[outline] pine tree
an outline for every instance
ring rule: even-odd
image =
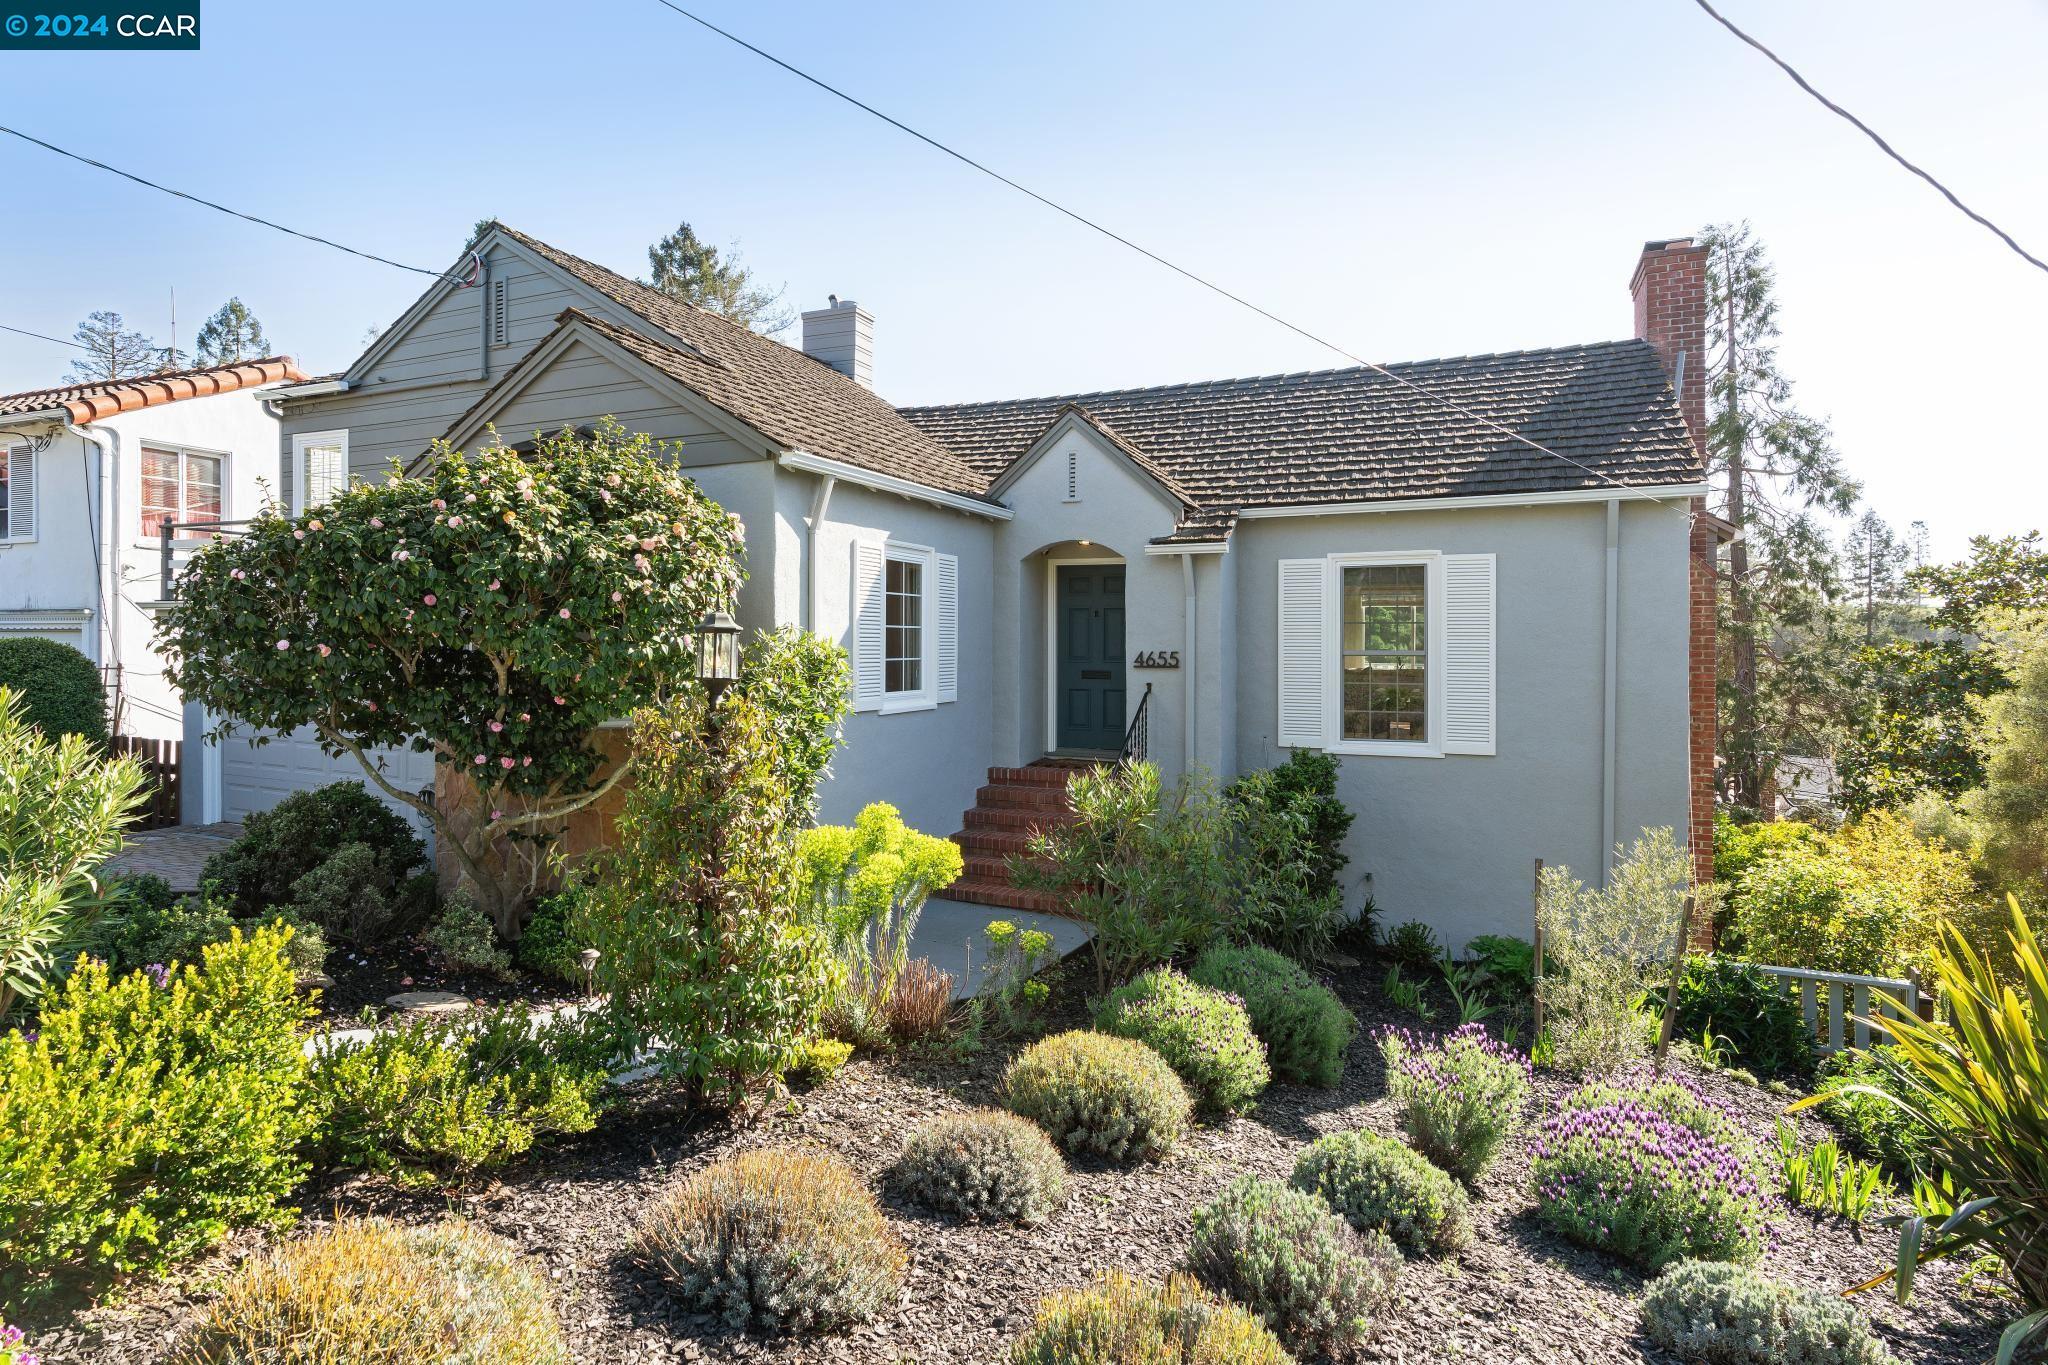
[[[671,297],[714,313],[770,336],[787,329],[795,320],[790,310],[781,303],[784,291],[755,284],[752,270],[742,264],[735,245],[723,256],[718,248],[700,240],[686,221],[648,250],[651,278],[646,282]]]
[[[73,339],[89,353],[87,358],[73,360],[67,379],[74,383],[93,383],[133,378],[157,372],[166,367],[168,353],[144,335],[127,329],[124,318],[118,312],[102,310],[91,313],[75,330]]]
[[[236,297],[231,297],[200,329],[197,339],[197,363],[202,366],[224,365],[270,355],[270,344],[257,317]]]
[[[1911,573],[1925,562],[1927,534],[1924,522],[1914,522],[1901,534],[1873,510],[1866,509],[1846,534],[1842,554],[1842,575],[1860,613],[1865,645],[1873,644],[1915,630],[1923,613],[1916,609],[1917,594],[1911,585]]]
[[[1722,608],[1721,731],[1726,794],[1736,805],[1760,808],[1766,779],[1790,744],[1810,748],[1817,714],[1828,709],[1832,657],[1841,653],[1839,603],[1843,589],[1823,516],[1849,514],[1860,490],[1843,468],[1825,424],[1798,411],[1777,358],[1778,321],[1774,271],[1747,224],[1711,226],[1702,234],[1709,251],[1709,474],[1719,487],[1719,512],[1739,530],[1731,546]]]

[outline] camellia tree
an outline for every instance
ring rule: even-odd
[[[219,540],[195,554],[158,626],[171,680],[186,695],[236,723],[284,731],[310,725],[328,752],[353,754],[379,789],[428,818],[505,938],[516,937],[525,905],[498,852],[512,838],[531,837],[602,797],[632,769],[631,754],[607,767],[597,727],[656,701],[693,677],[693,630],[709,609],[732,600],[741,580],[742,526],[662,458],[654,443],[607,420],[595,429],[539,438],[530,454],[494,445],[472,456],[437,445],[421,474],[353,485],[299,518],[265,514],[240,538]],[[462,771],[471,781],[441,785],[460,795],[444,802],[393,786],[369,755],[380,746],[410,746]]]

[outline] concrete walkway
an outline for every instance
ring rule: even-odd
[[[131,834],[122,849],[103,866],[103,874],[108,877],[151,874],[165,878],[174,893],[198,891],[201,871],[208,858],[224,849],[242,833],[242,826],[234,821],[200,826],[180,826]]]
[[[1062,957],[1087,944],[1092,934],[1086,925],[1061,917],[935,898],[927,902],[912,937],[911,957],[925,957],[953,976],[955,999],[965,999],[978,991],[987,966],[988,946],[984,931],[990,921],[999,919],[1011,922],[1021,930],[1041,930],[1053,937],[1055,955]]]

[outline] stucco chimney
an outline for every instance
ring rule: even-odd
[[[827,307],[802,313],[802,348],[805,353],[850,377],[864,387],[872,389],[873,317],[851,300],[842,300],[830,295]]]
[[[1636,336],[1653,344],[1675,385],[1681,411],[1697,447],[1706,449],[1706,364],[1707,250],[1690,238],[1646,242],[1631,282]]]

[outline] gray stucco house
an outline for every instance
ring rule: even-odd
[[[970,870],[957,895],[1019,905],[1000,868],[1049,799],[1044,770],[1014,772],[1050,755],[1114,755],[1139,742],[1169,778],[1199,765],[1224,780],[1306,746],[1337,753],[1354,824],[1347,896],[1434,924],[1454,946],[1482,931],[1526,931],[1533,858],[1597,873],[1606,849],[1652,825],[1689,832],[1702,859],[1711,833],[1714,538],[1701,461],[1704,253],[1690,241],[1650,243],[1634,274],[1635,338],[1555,349],[1357,369],[899,410],[871,391],[872,317],[847,300],[804,315],[802,350],[767,339],[495,223],[345,374],[280,389],[284,496],[299,509],[342,481],[414,462],[437,436],[466,448],[609,417],[679,445],[679,463],[746,525],[750,576],[737,612],[750,627],[794,622],[845,644],[855,661],[855,709],[822,804],[834,821],[879,798],[931,833],[962,829]],[[244,758],[230,740],[226,780]]]

